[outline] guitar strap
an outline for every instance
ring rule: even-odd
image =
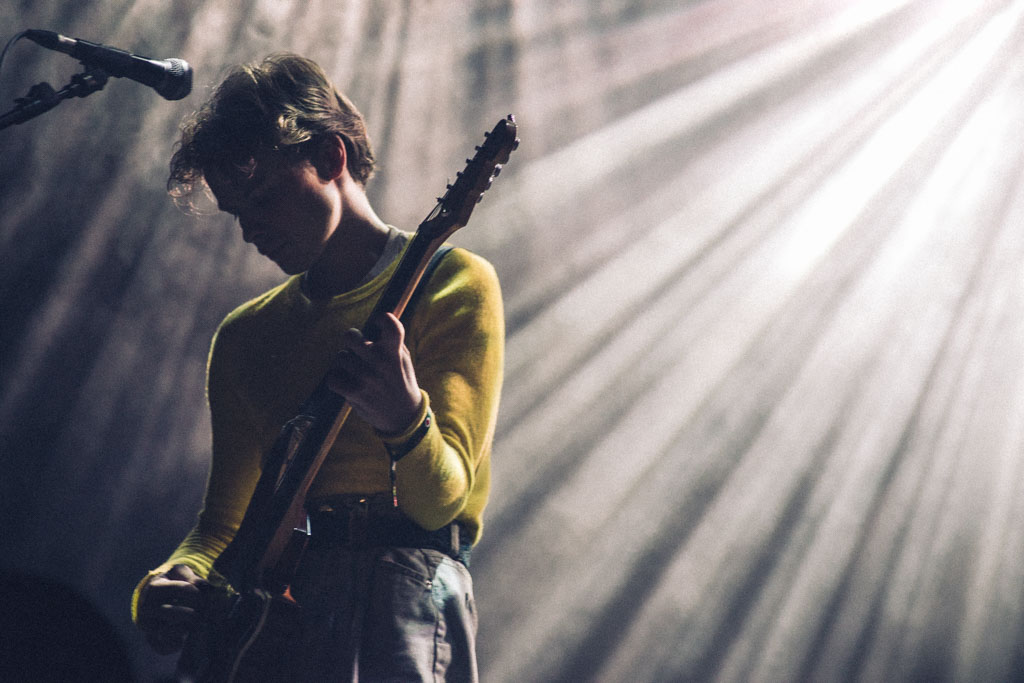
[[[428,263],[421,278],[408,303],[399,320],[406,326],[411,317],[413,311],[419,299],[422,298],[424,290],[432,275],[446,254],[451,251],[454,247],[446,244],[438,248]]]

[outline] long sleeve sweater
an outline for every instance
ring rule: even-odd
[[[337,341],[345,330],[362,326],[397,266],[397,258],[375,278],[352,290],[327,300],[311,300],[303,294],[299,275],[237,308],[224,319],[214,336],[207,368],[207,393],[212,425],[212,457],[204,504],[197,523],[165,563],[148,574],[135,590],[132,606],[135,614],[140,592],[150,578],[182,563],[206,578],[213,563],[234,536],[260,474],[262,461],[281,429],[324,377],[338,348]],[[406,340],[424,399],[420,416],[429,406],[435,416],[424,439],[397,463],[396,478],[399,508],[411,519],[429,531],[455,520],[462,522],[474,543],[479,540],[490,483],[490,456],[502,381],[504,326],[501,293],[496,275],[489,262],[463,249],[453,249],[439,264],[406,324]],[[382,440],[372,427],[353,414],[348,417],[309,492],[308,500],[345,493],[371,494],[390,490],[390,460]],[[399,443],[407,433],[389,439]]]

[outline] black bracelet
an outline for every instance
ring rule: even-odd
[[[423,439],[429,430],[432,420],[432,412],[428,409],[422,422],[412,434],[403,442],[399,444],[392,444],[384,442],[385,448],[389,454],[392,461],[396,462],[414,449]]]

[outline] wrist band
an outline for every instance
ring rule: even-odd
[[[418,428],[403,442],[399,444],[391,444],[384,441],[384,446],[390,457],[390,478],[392,502],[394,508],[398,508],[397,481],[396,465],[398,460],[408,454],[421,442],[428,431],[432,421],[432,413],[428,407],[424,419]]]
[[[384,446],[393,462],[397,461],[413,450],[422,440],[429,430],[432,420],[432,413],[428,407],[424,419],[416,429],[404,442],[397,444],[392,444],[384,441]]]

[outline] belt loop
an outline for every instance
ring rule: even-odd
[[[349,509],[348,516],[348,530],[349,542],[358,546],[366,543],[369,511],[369,501],[365,498],[361,498]]]

